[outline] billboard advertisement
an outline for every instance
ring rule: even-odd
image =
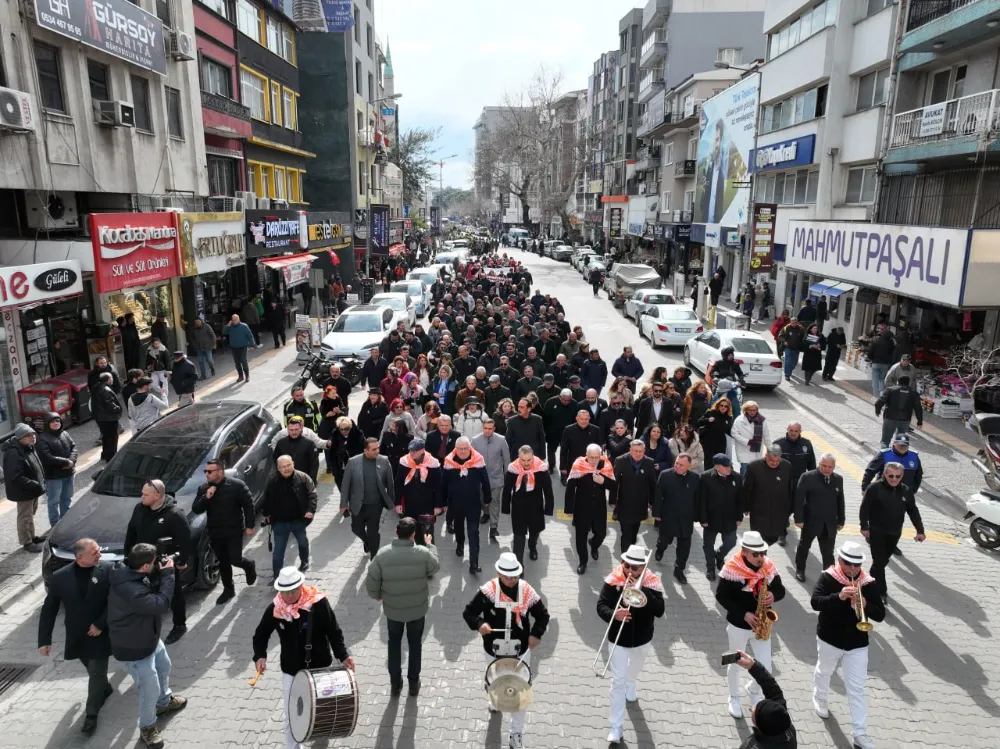
[[[175,213],[169,212],[114,214],[90,213],[90,229],[95,261],[95,278],[99,293],[106,293],[126,288],[150,286],[178,275],[178,233],[175,223]]]
[[[440,231],[440,207],[436,206],[430,206],[430,220],[431,230]]]
[[[608,234],[610,238],[620,238],[622,235],[622,220],[623,208],[619,207],[612,207],[610,210],[610,219],[609,232]]]
[[[337,33],[349,31],[354,26],[353,7],[353,3],[349,0],[322,0],[323,15],[326,23],[326,30],[331,33]]]
[[[390,241],[389,230],[390,207],[386,204],[372,204],[369,211],[370,221],[370,239],[372,255],[388,255]]]
[[[701,126],[699,139],[694,210],[694,221],[698,223],[717,224],[735,227],[746,219],[750,179],[750,154],[754,145],[758,102],[759,74],[753,74],[735,84],[721,93],[704,102],[701,111]]]
[[[753,222],[750,263],[750,273],[770,273],[773,265],[774,233],[777,208],[776,204],[766,203],[755,203],[753,209]]]

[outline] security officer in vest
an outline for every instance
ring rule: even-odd
[[[915,497],[922,481],[923,472],[922,465],[918,452],[909,447],[909,439],[905,432],[898,432],[893,436],[891,445],[889,449],[881,450],[871,461],[866,468],[861,483],[862,495],[871,483],[881,477],[886,464],[895,462],[902,465],[904,470],[903,483]],[[902,552],[897,546],[892,553],[897,556],[903,556]]]

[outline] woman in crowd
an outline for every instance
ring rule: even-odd
[[[700,379],[695,381],[687,391],[684,399],[683,406],[682,421],[687,424],[698,425],[702,415],[708,410],[712,395],[705,381]]]
[[[456,381],[452,378],[452,368],[446,365],[442,365],[438,370],[438,374],[432,381],[430,391],[431,395],[440,408],[443,413],[450,416],[454,414],[457,385]]]
[[[731,435],[735,445],[736,458],[740,464],[740,476],[745,475],[749,463],[764,456],[767,448],[772,442],[764,416],[760,413],[757,402],[747,401],[742,405],[741,413],[733,422],[731,429]]]
[[[727,397],[721,397],[714,405],[703,414],[696,425],[705,457],[704,470],[709,470],[713,467],[712,456],[720,453],[729,455],[728,440],[733,420],[731,403]]]
[[[667,370],[665,366],[656,366],[647,381],[650,385],[657,382],[663,382],[667,380],[666,374]]]
[[[812,378],[816,372],[822,369],[822,353],[826,345],[826,339],[820,331],[819,325],[815,323],[808,327],[803,343],[802,364],[805,384],[810,386]]]
[[[664,385],[664,397],[672,404],[674,411],[674,422],[680,422],[682,418],[684,404],[682,395],[676,389],[672,381],[668,380]]]
[[[316,431],[321,438],[328,440],[335,429],[337,419],[347,414],[346,410],[335,385],[329,384],[324,387],[320,408],[321,419]],[[327,466],[329,472],[330,465],[328,461]]]
[[[634,395],[627,382],[624,377],[616,377],[608,389],[608,401],[610,402],[612,396],[618,394],[622,395],[624,406],[631,408],[634,401]]]
[[[332,470],[338,490],[340,490],[347,462],[350,458],[363,453],[365,437],[349,417],[343,416],[336,419],[336,429],[326,437],[331,443],[331,447],[326,449],[326,462],[329,470],[332,465]]]
[[[495,423],[495,430],[497,434],[506,435],[506,421],[517,413],[512,398],[504,398],[497,403],[497,408],[493,416]]]
[[[419,418],[416,423],[416,427],[415,436],[420,439],[426,439],[428,433],[437,429],[437,421],[441,414],[441,409],[434,400],[428,400],[423,407],[424,412]]]
[[[658,423],[652,423],[645,431],[641,439],[646,444],[646,456],[653,460],[655,470],[657,474],[672,467],[674,457],[671,453],[668,440],[663,434],[662,429]]]
[[[415,434],[417,430],[416,423],[411,414],[406,411],[404,401],[400,398],[396,398],[390,405],[390,410],[382,429],[383,432],[389,430],[396,421],[403,421],[407,424],[407,429],[411,434]]]
[[[400,393],[400,397],[404,402],[409,410],[420,407],[427,398],[427,391],[419,384],[418,377],[413,371],[406,373],[403,378],[403,386]]]
[[[683,366],[679,366],[675,368],[672,376],[666,381],[672,384],[678,393],[682,396],[688,392],[692,385],[691,374],[691,370]]]
[[[632,436],[625,421],[619,418],[614,424],[612,429],[608,436],[607,447],[606,453],[612,462],[622,455],[628,453]]]
[[[681,453],[686,453],[691,456],[691,460],[692,466],[699,467],[704,465],[704,451],[699,438],[697,434],[690,424],[681,424],[676,430],[673,437],[669,441],[669,445],[672,452],[675,457]]]
[[[393,475],[396,475],[400,458],[408,453],[408,446],[413,437],[404,420],[400,419],[394,422],[391,428],[381,433],[380,448],[380,454],[388,458],[393,468]]]

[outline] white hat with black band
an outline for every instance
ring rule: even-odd
[[[499,574],[509,577],[519,577],[523,571],[523,567],[513,552],[503,552],[500,556],[494,567]]]
[[[838,556],[847,563],[853,565],[860,565],[864,563],[865,559],[865,554],[864,549],[861,544],[851,541],[845,541],[841,546],[838,552]]]
[[[631,544],[621,558],[624,563],[636,566],[644,565],[648,562],[649,550],[638,544]]]
[[[755,531],[746,531],[741,538],[741,546],[745,549],[756,552],[766,552],[769,548],[767,543],[763,539],[760,533]]]
[[[297,589],[303,585],[305,581],[305,576],[299,569],[293,566],[288,566],[281,569],[274,583],[274,588],[278,591],[285,592]]]

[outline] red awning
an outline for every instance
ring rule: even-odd
[[[287,288],[308,282],[309,268],[316,257],[310,253],[301,253],[299,254],[262,258],[259,262],[268,267],[281,271],[284,277]]]
[[[396,243],[389,246],[389,255],[394,256],[403,253],[406,249],[405,243]]]
[[[302,253],[298,254],[263,258],[258,261],[264,265],[276,269],[280,269],[288,266],[306,262],[310,263],[314,260],[314,256],[310,253]]]

